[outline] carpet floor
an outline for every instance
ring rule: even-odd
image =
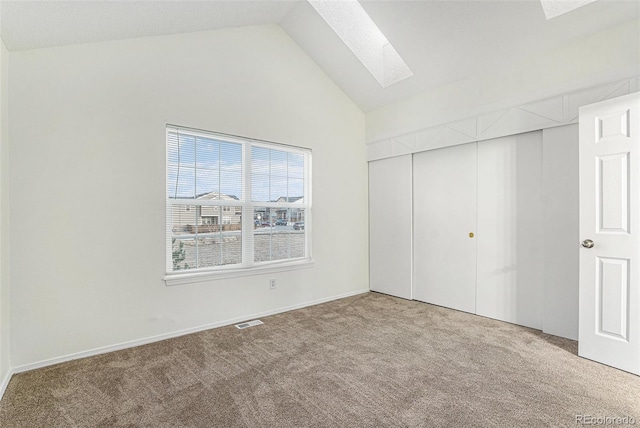
[[[530,329],[419,302],[408,301],[376,293],[366,294],[263,318],[264,324],[243,330],[229,326],[14,375],[0,404],[0,427],[402,427],[547,427],[576,426],[576,416],[633,418],[640,425],[640,377],[577,357],[577,343]]]

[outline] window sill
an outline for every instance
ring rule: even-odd
[[[187,273],[178,273],[168,274],[163,278],[167,286],[186,284],[200,282],[219,280],[240,277],[265,274],[311,268],[314,266],[314,262],[311,258],[302,260],[242,268],[224,269],[211,271]]]

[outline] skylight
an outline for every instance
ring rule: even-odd
[[[413,73],[357,0],[338,1],[316,0],[308,0],[311,5],[335,32],[376,79],[383,88],[387,87],[412,76]]]
[[[566,13],[595,1],[596,0],[540,0],[544,12],[547,20],[551,19]]]

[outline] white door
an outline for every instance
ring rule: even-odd
[[[476,276],[476,239],[471,234],[475,234],[476,222],[476,143],[473,143],[413,154],[414,241],[414,299],[463,311],[475,313]]]
[[[580,253],[579,355],[636,374],[640,374],[640,177],[640,94],[636,93],[582,107],[579,116],[580,152],[580,236],[581,241]]]
[[[370,290],[408,299],[412,298],[411,268],[412,258],[411,250],[412,230],[412,155],[406,155],[369,162],[369,192]]]
[[[478,144],[477,274],[476,314],[542,330],[543,296],[543,267],[542,217],[542,133],[537,131],[483,141]]]

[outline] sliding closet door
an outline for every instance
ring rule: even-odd
[[[472,143],[414,154],[413,161],[414,193],[414,299],[468,312],[475,313],[476,273],[476,240],[474,236],[476,225],[476,143]]]
[[[411,272],[412,210],[412,155],[406,155],[369,162],[369,192],[370,290],[408,299],[412,298]]]
[[[542,329],[544,267],[543,263],[542,162],[542,133],[539,131],[478,142],[478,222],[477,295],[476,314],[538,329]]]

